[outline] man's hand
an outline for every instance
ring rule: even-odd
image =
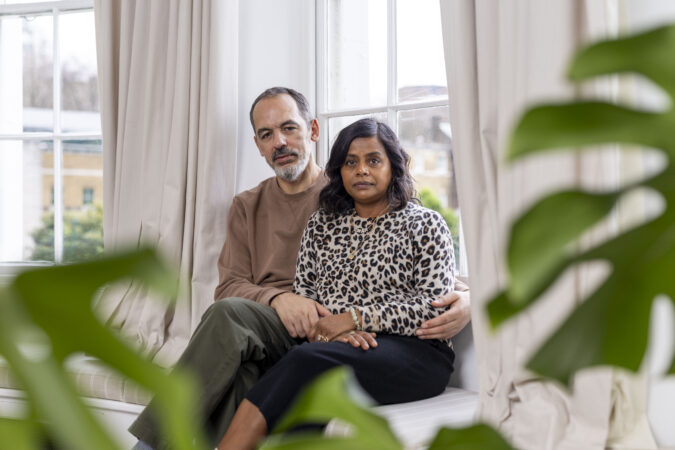
[[[319,340],[319,336],[326,337],[327,341],[331,341],[336,337],[355,328],[354,322],[349,312],[323,317],[317,321],[311,330],[308,335],[308,341],[313,342]]]
[[[319,318],[332,315],[327,309],[315,301],[289,292],[278,295],[272,299],[271,307],[276,311],[291,337],[295,338],[298,337],[303,338],[307,337]]]
[[[459,292],[454,291],[433,302],[432,305],[436,307],[445,307],[450,306],[450,308],[437,317],[424,322],[415,334],[421,339],[447,339],[451,338],[461,331],[468,323],[471,319],[470,300],[470,295],[469,291]]]
[[[361,331],[351,330],[353,331],[346,332],[334,338],[333,341],[337,341],[345,343],[350,344],[354,347],[359,348],[359,347],[365,351],[371,348],[377,347],[376,334],[371,332]]]

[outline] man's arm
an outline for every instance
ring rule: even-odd
[[[226,297],[240,297],[252,300],[267,305],[273,297],[287,292],[274,287],[262,287],[253,283],[252,267],[250,250],[248,246],[249,239],[248,234],[249,230],[253,229],[246,216],[245,210],[239,199],[235,197],[228,213],[227,226],[227,236],[218,261],[219,283],[215,290],[214,299],[218,300]]]
[[[468,286],[458,279],[455,282],[455,291],[443,296],[431,304],[436,307],[450,307],[447,311],[434,318],[424,322],[416,332],[417,336],[421,339],[448,339],[453,337],[457,334],[468,324],[471,319],[470,294]]]

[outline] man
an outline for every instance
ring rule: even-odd
[[[216,444],[224,434],[238,405],[263,372],[274,364],[294,345],[306,338],[319,318],[331,314],[323,306],[312,300],[292,293],[295,265],[302,233],[309,217],[317,208],[319,193],[326,183],[321,170],[313,160],[311,146],[319,137],[318,121],[311,116],[308,103],[303,95],[291,89],[278,87],[265,90],[253,103],[250,113],[256,146],[276,175],[254,188],[235,196],[228,215],[228,234],[218,262],[220,282],[215,291],[216,302],[206,311],[189,344],[178,363],[194,372],[201,390],[199,401],[209,436]],[[423,324],[417,335],[423,339],[442,339],[452,337],[467,324],[470,318],[468,292],[461,294],[451,294],[435,302],[436,307],[452,305],[450,310]],[[143,412],[129,429],[140,441],[136,448],[143,448],[142,441],[157,449],[163,445],[152,418],[148,413],[151,408]]]

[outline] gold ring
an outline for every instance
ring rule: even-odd
[[[323,335],[319,334],[317,337],[317,341],[320,342],[327,342],[329,341],[327,337]]]

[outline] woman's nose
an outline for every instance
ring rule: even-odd
[[[368,174],[368,169],[367,165],[363,164],[360,164],[357,168],[357,174],[366,175]]]

